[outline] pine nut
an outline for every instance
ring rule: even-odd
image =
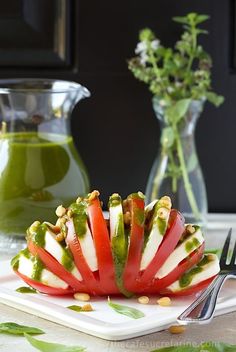
[[[158,217],[163,220],[166,220],[168,216],[169,212],[166,208],[162,207],[160,209],[159,207],[157,214],[158,212]]]
[[[67,213],[67,216],[70,218],[72,218],[73,214],[73,212],[70,208]]]
[[[161,298],[157,300],[157,303],[161,306],[170,306],[171,304],[171,299],[168,297],[161,297]]]
[[[82,306],[81,310],[82,312],[86,312],[93,311],[94,310],[92,306],[90,305],[92,304],[86,304]]]
[[[149,302],[149,297],[147,296],[142,296],[138,298],[138,302],[141,304],[148,304]]]
[[[170,326],[168,330],[169,330],[170,333],[175,334],[180,334],[184,332],[185,332],[186,328],[184,325],[172,325],[174,326]]]
[[[186,231],[191,234],[193,234],[195,232],[195,228],[190,224],[186,226]]]
[[[61,217],[65,215],[66,213],[66,209],[61,205],[59,205],[56,210],[56,212],[55,212],[58,217]]]
[[[85,302],[90,300],[90,295],[86,293],[75,293],[74,296],[75,299],[80,301],[84,301]]]
[[[62,242],[63,241],[65,237],[64,238],[64,234],[65,233],[61,232],[60,233],[56,235],[56,238],[57,242]]]

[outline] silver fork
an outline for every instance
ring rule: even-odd
[[[220,260],[220,267],[221,269],[219,274],[203,292],[199,296],[177,319],[178,322],[183,324],[198,323],[202,324],[210,322],[213,317],[214,312],[219,291],[224,283],[228,278],[236,278],[236,265],[235,261],[236,257],[236,240],[235,242],[233,251],[230,263],[227,265],[227,259],[229,256],[229,249],[232,231],[232,228],[231,228],[225,241]]]

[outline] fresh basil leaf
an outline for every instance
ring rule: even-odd
[[[217,342],[208,342],[201,344],[199,347],[199,352],[203,351],[206,352],[235,352],[236,350],[236,345],[230,345],[225,343]]]
[[[173,122],[177,124],[185,115],[186,114],[190,104],[191,100],[192,99],[181,99],[167,109],[166,108],[166,112],[169,122]]]
[[[143,312],[135,308],[130,307],[125,305],[121,305],[116,303],[113,303],[108,297],[108,305],[115,311],[120,314],[125,315],[134,319],[138,319],[144,317],[145,315]]]
[[[81,312],[82,311],[82,307],[77,305],[70,305],[72,306],[68,306],[67,308],[77,312]]]
[[[20,287],[16,289],[16,292],[25,293],[37,293],[37,290],[31,287],[26,287],[28,286],[24,287],[25,286],[21,287]]]
[[[34,347],[40,351],[45,352],[85,352],[86,350],[87,349],[81,346],[70,346],[54,343],[52,343],[36,339],[31,336],[27,334],[24,334],[29,343]]]
[[[7,322],[5,323],[0,323],[0,333],[7,333],[17,335],[23,335],[24,333],[33,334],[45,334],[43,333],[45,332],[40,329],[33,327],[21,325],[11,322]]]

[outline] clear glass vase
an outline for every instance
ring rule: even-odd
[[[72,82],[44,79],[19,79],[13,80],[0,81],[0,251],[17,252],[24,244],[24,238],[27,227],[35,220],[41,221],[45,220],[54,223],[56,219],[55,208],[61,204],[67,206],[79,195],[84,196],[89,191],[89,183],[86,169],[74,145],[70,129],[70,119],[73,108],[81,99],[90,96],[89,90],[79,84]]]
[[[192,101],[185,115],[175,127],[173,133],[173,126],[167,122],[165,114],[165,109],[157,98],[153,98],[153,107],[156,115],[160,123],[161,131],[161,141],[158,155],[155,160],[150,173],[147,185],[146,193],[148,202],[158,198],[164,195],[168,195],[172,198],[173,207],[181,211],[185,217],[187,223],[199,224],[205,228],[207,219],[207,201],[206,190],[204,180],[196,151],[194,133],[197,120],[202,112],[204,101]]]

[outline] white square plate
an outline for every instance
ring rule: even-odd
[[[9,261],[3,261],[0,266],[0,302],[15,308],[46,319],[65,326],[108,340],[121,340],[139,336],[162,330],[175,323],[179,314],[185,310],[189,304],[193,301],[194,297],[173,298],[171,307],[161,307],[156,304],[157,296],[151,298],[150,304],[144,305],[137,303],[137,299],[130,299],[113,297],[111,301],[135,307],[144,312],[145,317],[138,319],[132,319],[126,316],[118,314],[109,307],[106,298],[91,298],[91,303],[95,311],[79,313],[66,308],[68,305],[76,304],[80,305],[80,302],[68,297],[52,297],[41,294],[22,294],[15,291],[16,287],[17,288],[25,284],[12,272]],[[220,315],[229,312],[236,311],[236,280],[231,280],[226,283],[219,296],[215,314]],[[208,247],[211,247],[211,243],[214,243],[213,247],[222,246],[227,231],[221,228],[220,234],[215,235],[213,224],[207,234],[207,241]]]

